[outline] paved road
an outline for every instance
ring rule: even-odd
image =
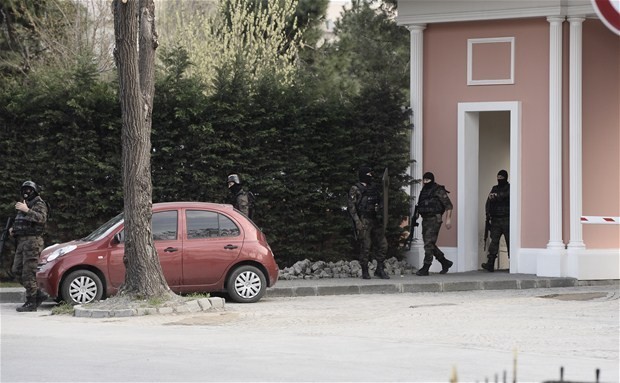
[[[619,296],[618,285],[508,290],[292,297],[268,297],[256,304],[243,305],[227,303],[225,311],[205,313],[98,319],[50,315],[50,303],[35,313],[15,313],[15,303],[0,303],[1,337],[1,381],[126,382],[267,381],[271,382],[334,381],[373,381],[447,382],[454,368],[460,382],[494,380],[506,371],[508,381],[512,381],[515,350],[517,357],[517,382],[538,382],[559,378],[559,368],[564,365],[566,380],[594,381],[595,369],[601,368],[601,382],[619,382]]]

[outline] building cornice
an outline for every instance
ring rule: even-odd
[[[573,3],[569,4],[561,1],[547,3],[554,3],[547,6],[533,6],[517,8],[508,6],[519,2],[506,2],[507,6],[502,9],[456,9],[449,6],[451,2],[431,2],[413,0],[413,1],[403,1],[403,3],[412,3],[416,7],[399,6],[399,14],[396,18],[397,24],[402,25],[459,22],[490,20],[499,20],[529,18],[546,17],[565,17],[579,15],[579,16],[596,17],[596,13],[589,1],[577,4]],[[446,4],[444,7],[440,6],[442,3]],[[471,3],[480,3],[478,0]],[[412,13],[407,12],[411,9]]]

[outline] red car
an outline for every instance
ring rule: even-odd
[[[155,246],[159,255],[163,272],[169,286],[175,293],[214,292],[227,292],[233,301],[244,303],[257,302],[264,295],[266,288],[274,285],[278,278],[279,269],[265,236],[253,222],[230,205],[196,202],[171,202],[153,204],[152,231]],[[82,304],[106,298],[115,294],[124,281],[125,269],[123,262],[124,248],[123,213],[120,213],[84,238],[46,248],[41,254],[37,278],[38,286],[54,299],[74,304]]]

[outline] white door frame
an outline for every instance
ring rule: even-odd
[[[521,218],[520,167],[521,149],[521,102],[517,101],[507,102],[486,102],[458,103],[458,195],[457,265],[457,272],[479,270],[478,259],[478,218],[479,141],[479,113],[491,111],[510,111],[510,191],[511,195],[510,204],[510,273],[518,273],[518,261],[521,244],[521,230],[520,226]]]

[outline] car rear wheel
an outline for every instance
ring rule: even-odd
[[[266,279],[262,271],[255,267],[248,265],[244,265],[235,269],[229,277],[227,283],[227,291],[230,297],[234,302],[243,303],[251,303],[259,301],[266,291]]]
[[[93,272],[86,270],[78,270],[69,274],[62,284],[61,290],[62,298],[64,301],[70,304],[84,304],[99,300],[102,298],[103,290],[103,286],[100,278]]]

